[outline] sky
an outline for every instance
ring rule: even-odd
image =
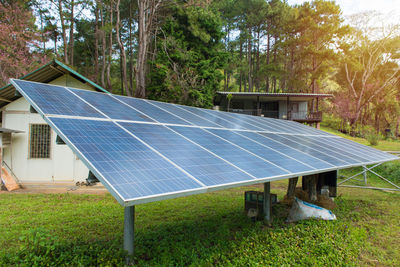
[[[390,17],[400,23],[400,0],[336,0],[336,3],[340,6],[344,16],[365,11],[373,11],[371,10],[377,11],[381,13],[390,15]],[[300,4],[307,1],[304,0],[288,0],[289,5]]]

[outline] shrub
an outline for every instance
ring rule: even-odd
[[[395,183],[400,183],[400,161],[391,161],[393,162],[388,162],[377,167],[375,171],[384,177],[390,180]]]
[[[371,146],[375,146],[379,144],[380,136],[378,134],[372,133],[370,132],[365,135],[365,137]]]

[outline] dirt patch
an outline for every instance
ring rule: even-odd
[[[101,186],[74,186],[58,187],[50,186],[42,185],[44,186],[39,186],[32,188],[33,187],[22,188],[11,192],[2,190],[0,194],[60,194],[64,193],[79,194],[89,194],[100,195],[108,193],[108,191],[105,187]]]
[[[310,201],[309,197],[307,192],[303,191],[302,189],[298,187],[295,191],[295,196],[300,199],[304,201],[309,202],[330,210],[336,208],[336,203],[330,198],[326,196],[322,195],[318,195],[317,197],[317,201]],[[286,194],[281,202],[285,204],[291,206],[294,200],[294,197],[288,198]]]

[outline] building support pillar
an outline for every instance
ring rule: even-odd
[[[287,96],[286,107],[287,111],[287,115],[286,113],[287,118],[285,119],[290,120],[289,115],[290,111],[289,110],[289,99],[290,101],[289,96]]]
[[[132,265],[134,264],[133,260],[134,250],[134,232],[135,210],[135,206],[124,207],[124,232],[123,249],[128,252],[128,256],[126,259],[126,264],[128,265]]]
[[[316,111],[318,114],[319,110],[319,99],[317,96],[316,101]],[[320,122],[316,122],[315,127],[315,128],[320,129]]]
[[[264,221],[265,223],[270,224],[271,222],[271,203],[270,186],[270,182],[266,182],[265,184],[264,182],[264,196],[263,201]]]

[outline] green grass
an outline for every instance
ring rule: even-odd
[[[398,140],[379,140],[379,141],[378,145],[371,147],[378,149],[386,151],[400,151],[400,141]],[[358,137],[352,137],[348,135],[342,133],[336,130],[326,127],[321,127],[321,130],[340,136],[359,143],[370,146],[369,142],[366,139]]]
[[[338,208],[333,211],[338,216],[338,221],[306,221],[295,224],[286,224],[287,207],[282,204],[274,208],[274,219],[271,227],[267,227],[259,222],[253,223],[243,213],[243,191],[261,187],[243,187],[228,190],[141,205],[136,208],[136,243],[135,260],[139,266],[213,266],[276,265],[363,265],[367,264],[392,265],[400,265],[400,195],[395,193],[339,188]],[[101,265],[123,265],[124,255],[119,248],[122,243],[123,208],[109,195],[43,194],[0,194],[0,241],[1,253],[7,255],[0,258],[0,265],[41,266],[46,264],[55,266],[70,265],[78,266]],[[281,198],[285,191],[286,181],[272,182],[273,191]]]
[[[284,223],[288,212],[288,207],[282,204],[273,207],[273,221],[270,227],[265,226],[260,222],[253,223],[243,212],[243,192],[247,190],[262,190],[262,187],[253,186],[233,189],[140,205],[136,206],[135,251],[134,260],[140,266],[283,266],[308,266],[312,265],[327,266],[400,266],[400,194],[396,192],[373,191],[338,187],[337,207],[333,212],[337,215],[338,221],[320,221],[312,220],[291,224]],[[125,255],[121,248],[123,237],[123,209],[110,194],[100,195],[54,194],[24,194],[2,193],[0,199],[0,266],[123,266]],[[400,162],[386,163],[378,170],[394,181],[399,182]],[[272,190],[281,200],[286,190],[287,181],[272,182]],[[380,142],[379,149],[400,150],[398,142]],[[388,186],[383,182],[372,175],[368,179],[370,184],[378,186]],[[355,168],[339,172],[347,176],[355,173],[360,169]],[[358,138],[349,138],[355,141],[366,144],[365,140]]]

